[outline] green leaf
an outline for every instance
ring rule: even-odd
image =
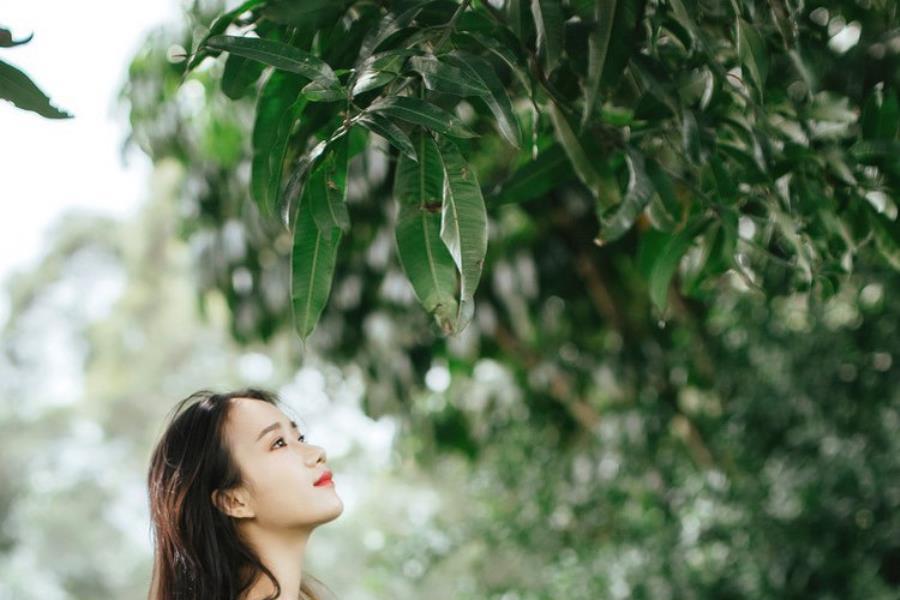
[[[495,119],[496,127],[503,137],[514,147],[520,148],[522,144],[521,131],[518,120],[515,115],[511,101],[502,82],[499,78],[490,62],[479,56],[463,51],[455,50],[443,57],[445,61],[450,62],[465,71],[469,72],[471,76],[477,78],[488,92],[481,95]]]
[[[399,259],[420,303],[435,319],[444,334],[455,332],[458,307],[457,295],[459,286],[456,263],[440,236],[441,213],[443,202],[444,176],[443,167],[437,146],[431,136],[420,128],[416,128],[414,135],[419,161],[415,162],[406,155],[401,155],[398,160],[394,182],[393,194],[399,206],[395,235]]]
[[[364,115],[360,118],[359,123],[371,131],[383,137],[403,154],[409,157],[413,161],[417,160],[416,151],[408,135],[399,127],[386,117],[375,113],[369,113]]]
[[[328,102],[346,100],[347,96],[347,91],[341,87],[326,83],[320,80],[310,81],[301,91],[304,97],[311,101],[322,102]]]
[[[581,121],[582,128],[588,122],[593,112],[601,86],[611,88],[617,85],[639,38],[638,26],[644,11],[645,0],[593,0],[593,21],[588,39],[588,62],[584,102]]]
[[[55,119],[71,118],[73,115],[65,111],[52,106],[50,100],[24,72],[6,62],[0,61],[0,98],[11,102],[18,108],[35,112],[46,118]]]
[[[682,112],[682,121],[681,126],[682,142],[685,152],[685,156],[694,164],[700,164],[702,151],[699,126],[692,110],[684,108]]]
[[[574,177],[572,165],[560,144],[556,143],[540,153],[536,159],[527,162],[505,181],[501,185],[498,191],[491,196],[490,204],[493,206],[511,203],[520,203],[543,197],[548,193]]]
[[[586,89],[587,89],[581,122],[583,126],[589,119],[597,98],[606,60],[607,53],[612,37],[613,24],[618,0],[596,0],[594,14],[595,22],[592,26],[588,39],[588,64]]]
[[[739,16],[736,23],[738,52],[741,62],[749,71],[760,99],[763,97],[768,68],[768,59],[763,40],[752,26]]]
[[[595,241],[598,245],[602,245],[617,240],[631,228],[638,216],[648,204],[655,191],[652,183],[645,170],[645,162],[643,154],[630,146],[626,146],[626,161],[629,171],[629,180],[626,195],[620,204],[599,215],[600,229]]]
[[[431,103],[414,97],[398,96],[391,96],[379,99],[369,106],[368,110],[385,114],[441,133],[449,136],[463,138],[479,137],[465,127],[460,119],[441,108]]]
[[[661,231],[669,232],[676,228],[681,210],[671,179],[658,163],[652,159],[647,159],[645,165],[646,172],[653,184],[654,191],[647,209],[647,215],[652,226]]]
[[[683,256],[693,241],[696,234],[706,226],[708,219],[704,217],[695,221],[673,235],[669,236],[659,252],[653,259],[649,277],[649,293],[652,301],[660,313],[666,310],[669,285]]]
[[[527,65],[527,59],[522,55],[520,46],[509,30],[499,28],[490,36],[476,32],[468,32],[457,34],[460,39],[471,39],[478,43],[505,63],[517,78],[526,92],[531,96],[533,85],[530,72]]]
[[[895,92],[890,88],[882,93],[873,91],[865,104],[860,121],[862,132],[862,137],[867,140],[894,140],[900,131],[900,106]]]
[[[393,35],[409,25],[422,10],[426,6],[437,0],[423,1],[399,14],[392,12],[385,14],[377,28],[371,30],[362,43],[359,53],[359,60],[363,61],[367,59],[376,51],[381,44]]]
[[[457,322],[459,331],[466,326],[474,294],[480,279],[487,248],[488,228],[486,211],[479,183],[474,171],[451,140],[440,136],[438,144],[445,180],[441,218],[440,236],[448,249],[461,274],[460,305]]]
[[[221,82],[222,91],[228,97],[235,100],[243,97],[247,94],[251,87],[259,78],[266,65],[236,54],[231,54],[226,61]]]
[[[537,52],[543,56],[545,73],[549,75],[558,64],[562,55],[564,31],[562,12],[562,8],[559,0],[531,0],[531,10],[534,20],[537,36],[536,44]]]
[[[354,96],[382,86],[396,78],[403,70],[407,58],[420,54],[419,50],[411,49],[394,49],[370,56],[359,66],[348,84]]]
[[[263,3],[265,0],[247,0],[232,10],[225,13],[216,18],[211,25],[209,30],[199,42],[187,65],[188,72],[194,69],[207,56],[218,54],[217,52],[210,52],[206,44],[211,37],[224,33],[228,27],[237,17]]]
[[[280,70],[296,73],[319,83],[323,89],[342,90],[336,75],[329,65],[315,56],[296,47],[274,40],[223,35],[216,35],[207,41],[207,46],[219,49],[270,65]]]
[[[304,189],[303,196],[298,206],[295,220],[291,261],[291,287],[292,309],[294,326],[300,337],[305,340],[314,329],[326,304],[330,294],[338,249],[342,234],[341,228],[335,227],[324,233],[318,226],[313,215],[314,202],[311,196],[321,193],[324,188],[306,185]]]
[[[251,194],[265,216],[273,216],[278,204],[287,142],[293,122],[305,106],[306,100],[298,95],[303,79],[295,74],[274,70],[270,75],[260,94],[257,104],[255,121],[252,135]]]
[[[334,143],[334,149],[325,156],[311,172],[305,186],[304,197],[310,199],[314,220],[322,233],[327,234],[335,227],[339,227],[344,233],[350,229],[349,215],[346,204],[347,148],[348,136],[344,135]]]
[[[869,221],[875,242],[878,249],[889,264],[895,269],[900,271],[900,222],[896,221],[889,221],[885,218],[872,210],[867,211]]]
[[[557,139],[565,151],[574,168],[576,174],[581,181],[585,185],[600,204],[600,208],[605,210],[614,204],[610,199],[607,188],[610,184],[608,178],[603,178],[594,167],[592,162],[588,157],[581,142],[575,134],[567,118],[560,108],[551,100],[548,105],[551,120],[553,124]]]
[[[453,66],[442,61],[433,55],[422,55],[409,58],[409,66],[421,75],[427,89],[437,92],[461,96],[483,96],[491,94],[481,79],[469,71]]]

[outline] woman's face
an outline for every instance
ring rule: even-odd
[[[258,525],[266,529],[304,528],[309,529],[338,517],[343,510],[343,503],[336,493],[334,484],[313,485],[327,469],[325,462],[326,454],[323,448],[299,440],[302,433],[278,407],[265,401],[248,398],[234,398],[225,423],[225,440],[244,478],[244,484],[237,491],[243,505],[234,509],[235,516],[255,517]]]

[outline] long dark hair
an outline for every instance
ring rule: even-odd
[[[232,517],[225,514],[213,505],[210,494],[217,489],[226,490],[241,483],[241,475],[223,439],[223,426],[233,398],[252,398],[276,405],[280,402],[274,393],[256,387],[223,393],[200,390],[178,402],[172,411],[170,421],[153,452],[148,475],[148,492],[154,543],[153,574],[148,600],[238,600],[262,574],[269,577],[277,591],[265,600],[273,600],[281,595],[281,584],[250,547],[241,540]],[[304,573],[301,592],[303,599],[320,600],[306,581],[308,575]]]

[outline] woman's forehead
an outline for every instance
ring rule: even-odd
[[[275,405],[265,401],[251,398],[234,398],[232,407],[229,413],[229,422],[234,429],[242,432],[247,431],[255,431],[276,422],[281,422],[287,419],[285,413]]]

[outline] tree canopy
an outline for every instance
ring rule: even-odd
[[[365,373],[364,407],[371,416],[393,414],[407,425],[399,449],[424,465],[439,465],[451,454],[469,461],[471,509],[448,510],[445,526],[452,542],[430,544],[414,535],[384,561],[417,556],[408,576],[431,582],[441,568],[467,574],[444,590],[448,598],[663,597],[892,598],[900,579],[898,468],[897,318],[898,220],[898,8],[891,1],[549,1],[300,2],[252,0],[232,9],[196,3],[183,27],[157,31],[133,60],[124,96],[130,103],[133,139],[158,163],[175,161],[183,171],[177,234],[194,250],[199,307],[224,297],[234,339],[248,344],[300,333],[308,349]]]

